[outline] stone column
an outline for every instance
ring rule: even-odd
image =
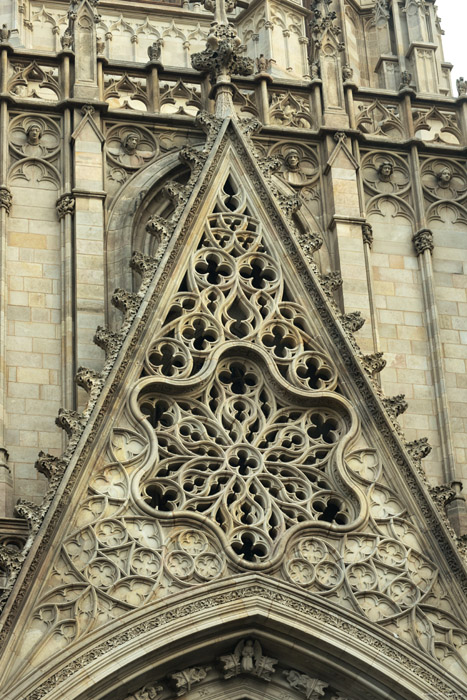
[[[74,198],[74,277],[74,306],[75,344],[74,349],[75,365],[74,372],[81,365],[95,369],[100,369],[102,360],[100,351],[93,342],[94,331],[98,325],[106,325],[104,214],[105,193],[103,189],[103,149],[104,137],[100,128],[100,115],[92,105],[85,105],[81,111],[76,110],[74,115],[75,123],[79,122],[72,135],[74,157],[72,179],[73,186],[71,193]],[[64,213],[64,226],[68,226],[71,221],[71,212]],[[69,255],[66,248],[65,258]]]
[[[433,233],[428,228],[423,228],[412,237],[416,253],[419,259],[429,344],[435,394],[443,470],[446,483],[456,487],[457,496],[447,507],[447,513],[452,525],[459,535],[467,531],[467,507],[464,498],[459,494],[462,486],[457,476],[453,444],[443,360],[443,353],[440,335],[438,312],[436,304],[434,276],[432,261],[432,252],[434,248]]]
[[[326,227],[331,231],[330,250],[333,270],[341,274],[343,282],[341,294],[342,311],[361,311],[364,317],[370,318],[370,303],[367,279],[367,266],[362,235],[362,224],[365,223],[363,216],[357,176],[358,162],[350,149],[351,145],[345,134],[338,131],[334,138],[328,136],[326,140],[329,155],[324,171],[326,182],[325,196],[329,207],[328,211],[329,221]],[[373,341],[362,336],[364,351],[373,351]]]
[[[7,96],[8,54],[13,50],[8,44],[1,45],[0,61],[1,83],[0,112],[0,517],[13,517],[13,482],[11,473],[8,463],[8,453],[5,442],[5,427],[6,375],[6,311],[8,291],[7,286],[6,265],[7,235],[7,221],[12,201],[11,193],[7,185],[8,155],[8,124],[9,118]]]

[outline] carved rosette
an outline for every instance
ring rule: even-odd
[[[431,230],[427,229],[422,229],[413,236],[413,241],[415,250],[418,257],[426,251],[433,251],[434,245],[433,234]]]

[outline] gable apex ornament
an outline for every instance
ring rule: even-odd
[[[254,64],[253,60],[242,55],[245,49],[234,26],[228,22],[225,0],[214,0],[215,4],[214,15],[214,20],[211,24],[211,28],[207,38],[205,50],[192,55],[191,62],[194,69],[204,73],[208,73],[213,87],[212,92],[216,105],[215,113],[217,117],[236,116],[233,104],[233,94],[234,88],[231,82],[231,75],[249,76],[254,73]]]

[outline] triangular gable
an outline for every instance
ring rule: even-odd
[[[3,656],[8,698],[24,698],[59,661],[62,665],[91,634],[145,605],[153,610],[171,594],[196,591],[198,586],[252,572],[284,582],[294,590],[340,607],[436,659],[459,678],[465,673],[461,659],[463,606],[460,594],[464,580],[461,563],[404,449],[402,442],[360,358],[316,272],[303,258],[290,223],[271,196],[272,180],[265,180],[250,153],[252,147],[234,124],[226,120],[217,135],[211,135],[212,150],[193,159],[196,182],[179,197],[178,223],[155,275],[126,305],[136,316],[60,487],[5,612],[6,628],[14,624],[25,633],[15,636]],[[458,578],[450,583],[447,568]]]

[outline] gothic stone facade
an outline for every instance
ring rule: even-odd
[[[2,597],[0,678],[6,700],[153,700],[219,698],[258,700],[461,700],[467,696],[465,543],[467,512],[461,486],[466,478],[467,422],[467,82],[459,77],[454,97],[433,0],[267,0],[239,1],[5,0],[0,5],[0,578]]]

